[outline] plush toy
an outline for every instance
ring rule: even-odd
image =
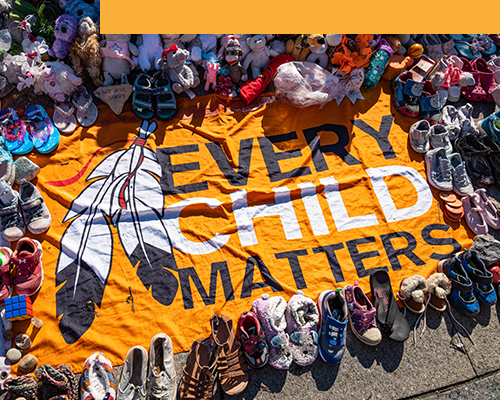
[[[167,74],[172,82],[172,89],[177,93],[185,92],[191,99],[195,97],[195,95],[190,89],[199,85],[200,81],[199,77],[195,75],[190,67],[186,63],[189,56],[189,51],[185,49],[180,49],[174,44],[168,49],[163,51],[162,56],[158,61],[158,64],[163,72],[163,74]]]
[[[251,50],[250,54],[247,55],[243,64],[243,68],[247,71],[249,67],[251,67],[252,73],[252,77],[255,78],[259,76],[261,72],[267,65],[270,59],[270,50],[267,46],[265,37],[261,34],[259,34],[252,37],[247,38],[247,43]]]
[[[47,62],[43,64],[41,74],[35,83],[34,88],[35,94],[48,94],[54,101],[61,102],[68,101],[71,95],[82,82],[82,80],[74,74],[73,70],[67,65],[62,62]]]
[[[230,38],[235,37],[239,41],[242,53],[239,62],[243,62],[245,57],[251,52],[251,50],[246,41],[248,37],[250,37],[253,35],[245,34],[224,34],[220,39],[220,47],[218,55],[218,59],[223,59],[224,55],[223,55],[225,47],[227,46],[227,43]]]
[[[163,49],[170,49],[171,45],[176,44],[178,48],[185,49],[187,44],[196,38],[197,34],[161,34],[160,36],[162,40],[163,45]]]
[[[247,72],[243,67],[240,62],[241,57],[243,53],[241,47],[239,40],[237,39],[235,35],[230,35],[224,43],[223,53],[218,56],[224,60],[219,69],[219,74],[217,78],[217,85],[214,89],[215,93],[231,97],[236,97],[240,84],[248,79]]]
[[[131,58],[131,55],[138,56],[139,51],[135,45],[130,42],[131,36],[130,34],[104,34],[104,40],[100,44],[100,54],[103,60],[102,65],[104,77],[104,82],[103,86],[108,86],[113,85],[114,80],[119,80],[122,85],[128,83],[127,77],[135,66],[135,64]]]
[[[298,61],[304,61],[309,54],[311,46],[315,47],[319,47],[326,43],[324,36],[320,34],[308,34],[304,35],[297,35],[295,39],[289,39],[286,44],[286,53],[289,54]]]
[[[56,38],[51,49],[49,49],[49,55],[56,58],[60,59],[64,59],[69,51],[70,45],[73,40],[77,35],[78,29],[78,22],[77,18],[72,15],[63,14],[56,19],[55,24],[54,33]]]
[[[85,17],[89,17],[95,22],[99,21],[100,15],[100,3],[95,0],[92,4],[92,0],[74,0],[65,6],[65,13],[72,15],[77,18],[78,21]]]
[[[219,65],[218,63],[214,63],[206,62],[205,67],[205,71],[204,78],[206,82],[205,81],[204,91],[208,91],[210,87],[210,85],[212,85],[212,89],[214,89],[216,85],[216,81],[217,73],[219,69]]]
[[[138,36],[136,44],[138,48],[139,52],[139,57],[132,57],[133,60],[146,74],[149,70],[154,69],[159,70],[159,67],[157,63],[158,59],[161,58],[163,47],[161,40],[160,35],[156,34],[142,34]]]
[[[311,47],[309,56],[307,57],[307,61],[317,64],[323,68],[326,68],[328,63],[328,57],[326,53],[328,46],[326,43],[319,47]]]
[[[342,41],[343,37],[343,35],[341,34],[326,34],[325,37],[326,43],[327,41],[328,46],[334,47],[340,45]]]
[[[71,44],[69,57],[74,71],[77,76],[83,78],[87,75],[91,78],[94,84],[98,87],[103,85],[101,74],[102,60],[99,49],[98,27],[94,23],[91,18],[85,17],[79,22],[78,35]]]
[[[223,35],[205,34],[200,34],[192,41],[188,47],[190,54],[190,59],[194,64],[198,66],[203,64],[203,60],[207,61],[212,62],[216,59],[217,45],[217,39]]]
[[[285,54],[286,52],[286,46],[285,42],[279,39],[274,39],[276,40],[271,41],[269,47],[270,45],[270,53],[272,57],[275,57],[280,54]]]

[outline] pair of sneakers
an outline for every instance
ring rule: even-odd
[[[50,228],[51,222],[51,215],[39,191],[32,183],[25,181],[21,183],[19,192],[12,189],[5,181],[0,179],[0,228],[3,238],[10,242],[17,241],[23,237],[27,228],[32,234],[40,234],[45,232]]]
[[[10,249],[6,247],[0,247],[0,257],[1,263],[0,272],[1,276],[0,287],[0,303],[4,303],[4,301],[12,295],[13,289],[16,290],[17,295],[23,295],[30,296],[38,292],[42,285],[44,274],[41,259],[43,254],[41,245],[38,241],[28,238],[22,238],[18,242],[14,252]],[[15,271],[14,279],[12,279],[12,271]]]
[[[493,284],[493,276],[491,272],[486,269],[485,265],[476,252],[465,249],[463,252],[458,253],[453,257],[439,262],[438,267],[438,272],[445,273],[452,283],[452,290],[450,296],[450,303],[461,312],[467,315],[474,315],[479,313],[480,309],[479,302],[490,306],[495,304],[497,300],[497,296]]]
[[[410,128],[410,145],[415,152],[422,153],[427,153],[431,147],[434,149],[442,147],[445,148],[447,154],[452,153],[453,149],[450,139],[449,132],[446,126],[439,124],[431,125],[428,120],[423,119],[413,124]]]
[[[135,346],[130,349],[127,354],[125,360],[120,381],[117,389],[117,400],[145,400],[147,396],[149,399],[165,400],[174,399],[176,395],[175,372],[173,361],[173,349],[171,339],[164,333],[159,333],[153,337],[150,344],[149,355],[145,348],[141,346]]]

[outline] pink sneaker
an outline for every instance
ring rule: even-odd
[[[10,273],[11,269],[11,259],[12,253],[11,249],[4,247],[0,247],[0,261],[1,265],[0,270],[1,277],[0,288],[0,304],[4,302],[6,298],[10,297],[12,293],[12,285]]]
[[[18,241],[15,251],[11,258],[11,262],[16,268],[16,275],[14,279],[14,284],[17,294],[30,296],[36,293],[40,289],[43,282],[43,269],[41,261],[42,255],[42,249],[41,245],[38,241],[28,238],[23,238]]]

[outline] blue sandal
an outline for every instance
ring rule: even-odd
[[[57,148],[60,142],[60,133],[48,115],[44,108],[40,105],[31,105],[26,108],[25,112],[29,125],[31,137],[32,137],[34,146],[40,153],[45,154],[52,152]]]
[[[0,113],[0,122],[2,125],[2,134],[5,140],[5,147],[14,155],[24,155],[30,153],[33,148],[33,143],[30,136],[27,131],[25,122],[19,118],[16,112],[12,108],[8,107],[1,110]]]
[[[153,91],[151,78],[148,74],[141,73],[137,77],[132,88],[133,94],[132,101],[133,111],[135,115],[142,119],[148,120],[153,118],[154,114],[153,103]]]
[[[176,102],[172,89],[171,81],[167,75],[159,71],[153,77],[154,95],[156,99],[156,115],[159,119],[163,120],[167,120],[172,119],[175,115],[177,111]]]

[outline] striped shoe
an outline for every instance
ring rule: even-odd
[[[85,361],[82,372],[80,392],[81,396],[81,400],[116,400],[116,383],[113,368],[109,359],[99,352],[95,352]]]

